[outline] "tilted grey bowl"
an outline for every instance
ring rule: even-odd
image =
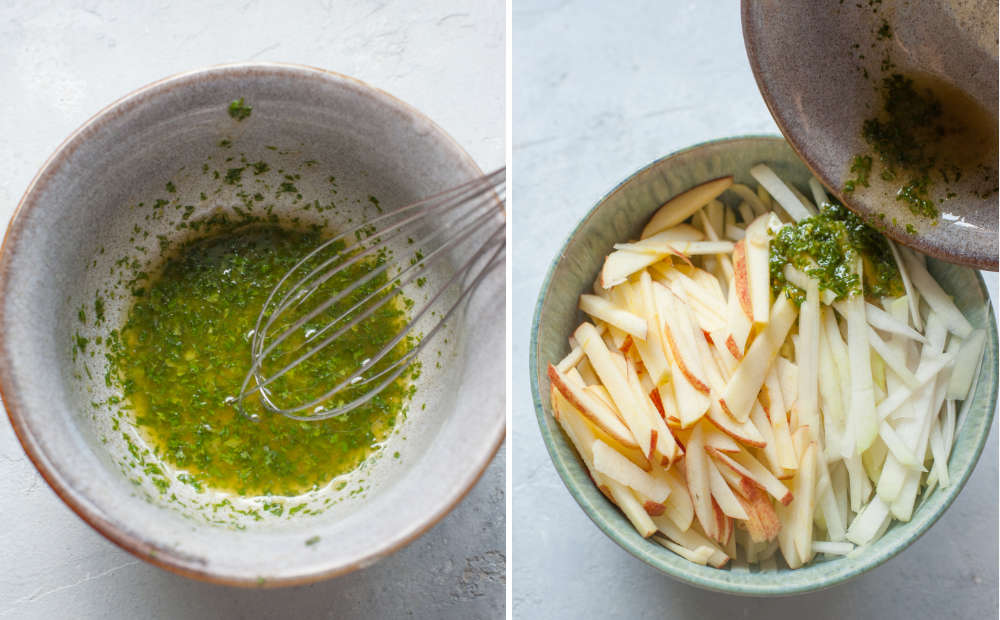
[[[890,73],[879,68],[887,54],[897,66],[891,72],[931,76],[963,92],[986,111],[996,115],[998,102],[997,3],[986,0],[955,2],[914,2],[891,0],[875,2],[783,2],[776,0],[741,0],[743,35],[750,64],[763,98],[782,133],[823,184],[869,223],[877,223],[894,239],[921,252],[951,262],[995,271],[998,267],[997,193],[979,195],[970,170],[953,189],[958,197],[939,204],[943,215],[932,220],[914,214],[894,197],[899,185],[888,184],[873,173],[870,187],[859,186],[853,193],[844,192],[845,183],[856,175],[850,170],[855,156],[872,150],[862,137],[862,123],[880,110],[879,83]],[[882,37],[881,28],[891,26],[891,37]]]
[[[306,198],[269,193],[277,216],[336,226],[371,211],[373,194],[385,209],[396,208],[482,174],[465,152],[435,124],[403,102],[350,78],[308,67],[268,64],[219,66],[168,78],[138,90],[98,113],[65,141],[33,180],[10,223],[0,258],[0,389],[11,423],[31,460],[60,497],[100,533],[137,556],[180,574],[221,583],[254,586],[304,583],[367,566],[424,532],[452,508],[476,482],[504,436],[504,270],[493,271],[447,328],[447,343],[430,347],[409,415],[394,430],[378,458],[303,499],[304,508],[294,510],[296,498],[280,498],[281,511],[261,498],[237,499],[195,490],[168,475],[168,489],[158,488],[135,462],[164,466],[141,445],[142,435],[125,423],[119,428],[107,399],[115,394],[101,375],[99,328],[78,322],[78,308],[92,308],[96,291],[109,290],[106,327],[120,324],[128,307],[127,284],[109,277],[122,257],[140,269],[157,264],[161,234],[168,240],[183,237],[182,219],[229,213],[246,198],[224,173],[239,159],[271,161],[269,173],[246,180],[273,189],[292,171],[296,190]],[[312,196],[334,196],[340,208],[322,215],[305,207]],[[239,97],[253,108],[250,117],[240,121],[227,113],[229,103]],[[89,340],[89,348],[73,353],[76,336]]]
[[[772,137],[742,137],[708,142],[668,155],[635,173],[602,198],[575,229],[551,265],[540,292],[532,326],[529,369],[538,423],[555,468],[578,503],[599,528],[631,554],[673,577],[703,588],[731,593],[762,596],[788,595],[826,588],[856,576],[890,559],[927,530],[951,504],[972,472],[988,436],[997,403],[997,332],[994,314],[982,277],[974,270],[932,259],[927,261],[931,271],[970,321],[988,332],[986,350],[969,410],[961,420],[949,464],[953,484],[921,500],[909,523],[894,523],[883,537],[850,557],[818,560],[801,569],[766,572],[710,568],[693,564],[654,542],[642,538],[627,519],[598,489],[550,411],[546,367],[568,354],[567,338],[584,318],[577,308],[579,294],[590,289],[613,244],[637,237],[653,212],[669,198],[711,178],[732,174],[736,182],[755,184],[748,171],[753,164],[765,161],[783,179],[792,183],[808,195],[809,171],[783,139]]]

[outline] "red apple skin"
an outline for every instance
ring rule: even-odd
[[[647,500],[644,504],[644,508],[649,515],[654,516],[660,516],[665,512],[666,508],[663,504]]]
[[[742,359],[743,355],[742,351],[740,351],[735,341],[731,335],[729,335],[725,343],[727,348],[734,357],[738,360]]]
[[[650,399],[653,403],[661,417],[666,421],[666,416],[662,400],[657,389],[653,388],[649,395]]]
[[[673,333],[668,323],[664,322],[663,328],[674,359],[679,367],[681,371],[695,389],[705,394],[710,394],[710,387],[702,381],[689,369],[682,356],[674,338]]]
[[[550,380],[551,386],[558,390],[568,401],[586,417],[596,424],[598,424],[592,413],[588,414],[588,410],[576,397],[563,380],[555,366],[549,363],[548,372],[548,376]],[[621,443],[626,447],[636,447],[633,439],[630,445],[629,439],[616,436],[614,433],[608,432],[607,428],[601,428],[617,441]]]
[[[745,241],[741,240],[734,245],[733,257],[734,279],[737,295],[741,308],[748,319],[753,320],[752,307],[749,288],[749,284],[748,267],[746,257]]]

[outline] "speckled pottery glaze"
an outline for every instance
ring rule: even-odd
[[[164,243],[188,237],[181,222],[235,211],[259,188],[279,219],[343,229],[373,215],[372,208],[395,209],[482,174],[473,161],[441,128],[405,103],[353,79],[320,69],[280,64],[243,64],[215,67],[176,76],[148,85],[100,111],[60,146],[30,184],[10,224],[0,259],[0,390],[14,430],[40,473],[66,504],[108,539],[143,559],[180,574],[217,583],[263,587],[307,583],[367,566],[419,536],[445,515],[471,488],[495,453],[504,436],[504,272],[495,268],[464,305],[443,334],[427,347],[409,414],[397,425],[376,458],[308,495],[285,498],[239,498],[186,485],[142,443],[142,435],[106,401],[115,391],[104,382],[99,330],[121,325],[131,299],[115,267],[123,258],[141,270],[158,264]],[[98,290],[109,299],[103,328],[79,322],[78,308],[92,308]],[[229,182],[227,168],[246,166],[242,161],[268,161],[271,169],[259,176],[244,172],[245,187]],[[240,98],[253,110],[242,122],[227,114],[230,102]],[[167,471],[158,485],[135,460]],[[337,209],[306,208],[314,197],[337,202]],[[274,192],[286,174],[293,175],[295,192]],[[74,353],[73,341],[79,334],[90,341],[89,349]]]
[[[775,571],[717,569],[693,564],[654,542],[642,539],[624,515],[592,484],[585,467],[549,410],[547,367],[569,353],[567,338],[584,317],[577,308],[579,294],[591,288],[605,257],[615,243],[638,237],[649,217],[666,200],[695,185],[720,176],[733,174],[737,183],[754,183],[747,170],[755,163],[766,162],[782,178],[807,194],[809,171],[783,139],[774,137],[742,137],[704,143],[660,159],[626,179],[596,204],[571,235],[553,262],[541,289],[532,325],[530,351],[530,378],[538,423],[552,461],[571,494],[597,526],[631,554],[670,576],[696,586],[722,592],[759,596],[782,596],[823,589],[852,578],[890,559],[926,531],[951,504],[970,475],[985,444],[994,414],[997,395],[997,332],[993,310],[981,275],[975,270],[928,258],[928,268],[975,326],[987,328],[989,337],[970,406],[961,419],[948,469],[955,474],[953,484],[921,500],[909,523],[894,523],[879,541],[847,557],[831,559],[819,558],[811,565],[794,571],[783,568]]]
[[[886,184],[873,173],[870,187],[844,195],[844,184],[854,176],[849,170],[854,156],[871,151],[860,134],[863,121],[873,116],[881,106],[878,86],[884,74],[879,65],[887,52],[896,66],[893,72],[930,75],[959,89],[995,115],[998,105],[997,3],[989,0],[950,0],[858,2],[782,2],[778,0],[742,0],[742,25],[748,58],[762,96],[783,135],[823,184],[869,223],[877,223],[891,237],[926,254],[951,262],[996,271],[998,267],[998,243],[997,194],[977,199],[968,188],[972,173],[953,187],[960,197],[937,204],[942,215],[935,219],[916,216],[894,198],[898,185]],[[892,39],[879,39],[876,34],[884,20],[891,26]]]

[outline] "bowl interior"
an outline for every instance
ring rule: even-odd
[[[921,500],[910,522],[893,524],[881,539],[847,558],[819,559],[803,569],[771,571],[716,569],[693,564],[657,544],[640,537],[626,517],[597,490],[575,450],[551,414],[548,393],[547,365],[564,357],[569,351],[567,338],[584,317],[576,307],[579,293],[590,289],[613,244],[637,237],[653,212],[669,198],[701,182],[731,173],[739,183],[754,183],[747,170],[755,163],[766,162],[781,178],[807,193],[810,173],[782,138],[750,137],[716,141],[696,146],[654,162],[619,185],[596,205],[574,231],[550,269],[540,295],[532,328],[530,372],[537,417],[548,451],[563,481],[591,519],[610,537],[635,556],[674,577],[703,588],[752,595],[783,595],[819,589],[844,581],[889,559],[924,532],[953,500],[971,472],[984,445],[994,413],[997,393],[997,332],[987,291],[979,273],[971,269],[928,259],[929,268],[974,325],[988,329],[989,338],[974,392],[962,413],[948,469],[956,474],[952,485]]]
[[[5,403],[24,446],[54,488],[76,511],[114,541],[165,566],[200,577],[241,584],[300,582],[366,565],[429,527],[467,491],[495,451],[503,432],[503,359],[491,354],[503,347],[503,271],[496,269],[421,355],[422,369],[408,413],[374,458],[320,489],[295,497],[243,497],[192,488],[151,452],[127,415],[117,415],[116,390],[105,383],[107,335],[125,320],[135,276],[156,266],[165,250],[192,235],[189,223],[222,216],[237,219],[240,212],[273,213],[286,225],[319,225],[338,232],[481,174],[469,157],[437,126],[399,101],[346,77],[300,67],[255,65],[212,69],[162,81],[114,104],[76,133],[47,164],[28,192],[8,232],[2,263],[3,386]],[[430,286],[405,291],[419,304],[459,257],[450,256],[429,274]],[[240,122],[227,114],[228,103],[241,97],[253,108],[250,117]],[[90,318],[97,296],[105,302],[105,321],[79,319],[81,307]],[[393,250],[393,260],[406,261],[414,251],[403,244]],[[463,414],[475,407],[475,420]]]
[[[884,183],[875,169],[869,187],[859,186],[851,195],[842,192],[846,182],[856,176],[850,169],[854,156],[872,151],[861,135],[862,123],[882,109],[880,85],[888,74],[879,64],[888,56],[896,66],[892,72],[929,77],[963,92],[996,119],[998,95],[997,3],[978,0],[963,2],[932,1],[916,3],[891,0],[877,3],[798,3],[746,0],[742,2],[743,31],[750,63],[762,95],[783,134],[825,186],[870,223],[877,223],[893,238],[924,253],[957,263],[996,270],[998,265],[997,193],[983,193],[980,173],[967,172],[947,190],[958,194],[954,199],[937,201],[942,216],[934,219],[913,215],[903,202],[894,199],[900,183]],[[878,32],[887,23],[892,35],[886,38]],[[953,243],[958,234],[964,243]]]

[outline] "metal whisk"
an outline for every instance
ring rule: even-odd
[[[265,301],[251,337],[251,366],[236,397],[231,400],[244,415],[254,418],[243,406],[247,398],[257,394],[264,409],[298,420],[320,420],[342,415],[366,403],[397,379],[490,271],[505,260],[505,219],[502,209],[505,193],[506,170],[502,168],[433,196],[374,218],[319,245],[284,275]],[[328,347],[334,346],[338,338],[365,321],[414,283],[421,286],[431,281],[426,302],[412,307],[407,324],[375,354],[359,363],[357,368],[321,395],[303,395],[302,402],[277,404],[270,388],[274,382]],[[398,248],[402,241],[428,251],[402,266],[387,260],[310,309],[303,309],[303,303],[329,279],[360,262],[387,255],[394,242]],[[318,328],[308,324],[315,319],[325,320],[324,313],[385,272],[387,282]],[[390,357],[386,366],[375,369],[381,360],[399,351],[396,346],[408,338],[412,346],[396,359]],[[302,340],[286,351],[278,347],[294,336]],[[344,248],[325,259],[319,254],[342,243]],[[273,335],[272,327],[290,322],[288,327]],[[321,259],[320,264],[307,270],[307,263]],[[267,367],[279,367],[275,372],[266,371]],[[342,402],[348,390],[350,401]],[[363,244],[359,239],[370,234]]]

